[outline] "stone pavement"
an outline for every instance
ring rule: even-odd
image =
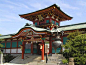
[[[14,59],[8,63],[4,63],[3,65],[60,65],[56,63],[58,62],[58,63],[62,61],[60,60],[64,58],[61,56],[63,55],[59,55],[58,53],[58,57],[56,58],[61,59],[59,60],[54,61],[55,59],[54,58],[56,57],[53,56],[48,56],[48,63],[46,63],[46,57],[45,55],[44,58],[45,61],[43,62],[41,62],[41,55],[24,55],[24,60],[21,59],[21,55],[19,55]]]

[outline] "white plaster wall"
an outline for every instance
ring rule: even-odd
[[[3,49],[3,53],[5,53],[5,49]]]
[[[16,50],[18,49],[11,49],[11,53],[16,53]]]
[[[22,53],[21,49],[18,49],[18,53]]]
[[[6,53],[10,53],[10,49],[6,49]]]

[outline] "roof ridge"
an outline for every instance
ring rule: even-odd
[[[59,26],[59,29],[61,27],[65,27],[77,25],[86,24],[86,22],[82,23],[73,24],[69,25]]]

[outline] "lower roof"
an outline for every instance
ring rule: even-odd
[[[60,27],[58,27],[58,29],[56,30],[57,29],[49,30],[50,29],[38,28],[38,27],[36,27],[33,25],[26,26],[22,28],[26,28],[27,27],[27,28],[31,28],[34,29],[35,31],[57,32],[57,31],[60,32],[60,31],[69,31],[69,30],[75,30],[75,29],[85,29],[86,28],[86,22],[83,23],[73,24],[71,25],[60,26]],[[2,35],[2,36],[0,36],[0,39],[12,38],[12,36],[16,34]],[[17,34],[17,33],[16,33]]]
[[[60,31],[64,30],[62,31],[74,30],[78,29],[82,29],[86,28],[86,22],[82,23],[75,24],[69,25],[61,26],[58,28]]]

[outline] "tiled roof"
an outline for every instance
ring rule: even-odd
[[[82,29],[86,28],[86,22],[84,23],[75,24],[71,25],[61,26],[57,29],[52,29],[52,30],[41,28],[36,27],[33,25],[31,25],[23,27],[24,28],[31,28],[36,31],[40,31],[53,32],[57,32],[58,31],[59,32],[63,30],[64,31],[73,30],[78,29]],[[14,34],[10,34],[8,35],[4,35],[0,36],[0,39],[9,38],[11,38],[12,35],[16,35]]]
[[[12,38],[11,37],[11,35],[2,35],[1,37],[0,35],[0,39]]]
[[[86,28],[86,22],[84,23],[75,24],[71,25],[61,26],[58,28],[61,32],[62,30],[65,31],[70,30],[81,29]]]
[[[46,29],[42,28],[35,27],[34,25],[31,25],[23,27],[25,28],[29,28],[27,27],[34,29],[36,31],[48,31]]]

